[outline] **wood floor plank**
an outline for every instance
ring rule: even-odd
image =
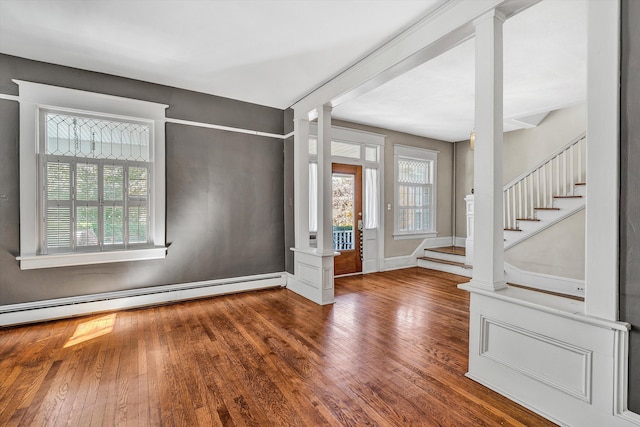
[[[95,323],[100,331],[109,319],[102,315],[0,329],[0,425],[139,426],[175,425],[206,426],[311,426],[329,425],[424,426],[547,426],[555,425],[464,376],[468,362],[469,295],[455,286],[469,278],[416,268],[335,279],[336,303],[320,307],[285,289],[273,289],[114,313],[112,329],[78,340],[73,333]]]

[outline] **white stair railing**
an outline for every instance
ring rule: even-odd
[[[504,230],[518,229],[517,219],[535,219],[535,208],[553,208],[554,196],[570,196],[575,195],[575,184],[585,183],[586,135],[582,134],[531,169],[504,186],[503,198],[504,220]]]

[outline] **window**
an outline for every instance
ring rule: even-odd
[[[151,161],[150,153],[151,128],[150,123],[108,119],[45,110],[41,110],[41,158],[42,172],[39,177],[42,190],[40,197],[41,211],[40,254],[81,251],[99,251],[130,248],[136,245],[147,246],[149,242],[148,224],[153,219],[149,216]]]
[[[435,236],[436,223],[435,219],[436,211],[436,181],[437,152],[430,150],[395,145],[394,150],[395,176],[395,198],[394,235],[398,238],[406,237],[410,238],[429,237]]]
[[[25,269],[161,258],[165,256],[164,159],[164,105],[15,80],[20,87],[20,125],[21,253],[19,257],[21,268]]]

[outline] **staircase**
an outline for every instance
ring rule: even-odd
[[[586,136],[582,134],[533,168],[518,177],[506,185],[503,192],[504,201],[503,207],[505,250],[510,248],[551,226],[585,208],[586,204],[585,162]]]
[[[466,265],[465,262],[465,248],[452,246],[450,247],[430,248],[424,250],[424,256],[417,259],[417,265],[420,267],[432,269],[468,277],[472,277],[472,266]]]
[[[504,186],[503,196],[504,232],[504,249],[509,249],[585,208],[586,202],[585,161],[586,135],[582,134],[531,169]],[[417,259],[418,266],[443,271],[468,277],[472,277],[472,266],[465,265],[464,248],[447,247],[424,249],[424,256]],[[579,285],[570,284],[568,290],[562,292],[580,296],[583,292]]]

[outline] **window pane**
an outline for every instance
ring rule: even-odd
[[[47,200],[70,200],[71,191],[70,190],[71,178],[71,166],[69,163],[53,162],[47,162]]]
[[[147,243],[147,207],[130,207],[128,213],[128,243]]]
[[[122,166],[110,165],[105,165],[103,171],[103,184],[104,200],[111,201],[119,201],[123,200],[124,169]]]
[[[70,207],[62,206],[64,207],[57,206],[59,207],[51,207],[47,208],[47,215],[46,219],[47,229],[47,247],[52,248],[71,247],[71,211]]]
[[[105,158],[138,161],[150,161],[150,126],[145,123],[139,123],[109,120],[50,112],[46,112],[45,117],[46,126],[45,149],[47,154],[51,154],[91,158]]]
[[[124,225],[123,216],[123,206],[105,206],[103,211],[104,233],[104,244],[106,245],[123,244]]]
[[[129,167],[129,198],[146,198],[148,186],[147,181],[147,168],[141,167]]]
[[[346,157],[356,159],[360,159],[361,155],[360,150],[360,144],[352,144],[341,142],[335,141],[331,141],[331,155],[333,156]]]
[[[367,146],[365,149],[365,157],[366,161],[377,162],[378,160],[378,148],[376,147],[371,147]]]
[[[98,164],[78,163],[76,166],[76,200],[85,201],[98,201]]]
[[[335,173],[332,176],[333,198],[332,196],[333,210],[333,250],[353,250],[355,247],[354,232],[354,206],[355,184],[355,176]]]
[[[317,139],[313,138],[310,138],[309,141],[309,155],[317,155]]]
[[[398,159],[398,181],[403,183],[430,184],[430,161],[423,161],[411,159]]]
[[[96,246],[98,243],[98,207],[92,206],[80,206],[76,208],[76,246]]]

